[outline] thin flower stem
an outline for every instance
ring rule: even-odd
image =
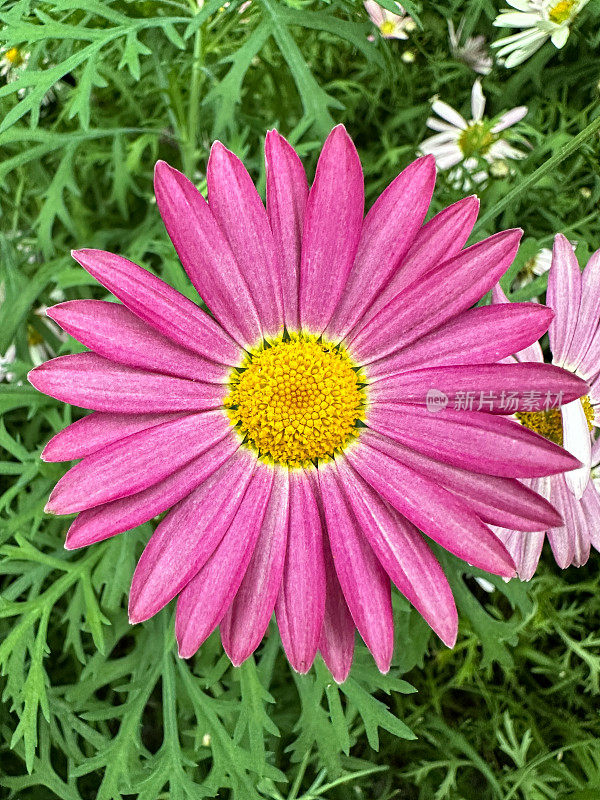
[[[200,26],[197,30],[195,35],[193,61],[190,92],[188,126],[187,132],[186,151],[184,155],[185,167],[185,171],[188,176],[192,175],[195,168],[199,121],[200,101],[200,91],[202,79],[202,67],[203,55],[202,48],[203,26]]]
[[[580,146],[600,130],[600,108],[598,116],[591,122],[567,144],[561,148],[558,152],[510,191],[480,218],[474,229],[479,230],[490,220],[494,218],[507,207],[521,194],[530,187],[536,184],[540,178],[549,173],[559,165],[566,158],[579,149]]]

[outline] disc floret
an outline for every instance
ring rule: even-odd
[[[266,459],[289,466],[299,466],[320,460],[332,458],[335,452],[344,448],[358,433],[357,423],[364,418],[365,392],[359,372],[343,349],[322,340],[297,334],[291,334],[251,352],[241,368],[234,370],[230,382],[230,391],[225,403],[232,421],[247,444]]]

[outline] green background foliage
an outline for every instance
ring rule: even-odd
[[[287,665],[274,626],[253,659],[232,669],[215,634],[189,662],[176,658],[171,605],[147,623],[130,628],[125,607],[133,567],[154,526],[149,524],[83,551],[68,553],[62,547],[69,519],[48,517],[42,507],[65,466],[40,462],[39,453],[50,436],[83,413],[37,393],[25,382],[35,340],[51,355],[81,350],[72,339],[62,343],[35,311],[57,298],[107,297],[103,289],[69,258],[71,247],[111,249],[151,269],[190,297],[194,296],[161,223],[152,194],[152,170],[159,157],[184,170],[202,190],[210,143],[217,137],[242,157],[263,191],[262,143],[266,129],[276,127],[296,145],[312,175],[320,145],[333,124],[343,122],[355,140],[365,168],[368,204],[415,155],[435,93],[468,115],[473,73],[449,54],[446,19],[465,20],[464,34],[499,35],[491,24],[501,4],[491,0],[404,3],[418,24],[408,43],[366,38],[374,31],[359,1],[256,0],[240,13],[240,2],[174,0],[0,0],[0,44],[30,54],[27,69],[0,85],[0,355],[16,347],[10,382],[0,382],[0,779],[0,797],[41,800],[229,798],[407,800],[590,800],[600,795],[600,722],[596,708],[600,687],[600,583],[595,552],[586,568],[559,573],[547,552],[531,585],[493,580],[496,590],[488,594],[473,578],[480,573],[441,553],[458,602],[461,624],[457,647],[448,652],[400,596],[394,596],[398,640],[391,673],[381,677],[361,643],[349,681],[338,687],[320,660],[306,677],[293,674]],[[508,72],[497,65],[483,81],[490,116],[522,103],[530,110],[519,131],[532,145],[506,178],[491,180],[480,192],[483,216],[473,240],[511,225],[525,228],[524,244],[504,286],[558,230],[577,241],[581,260],[600,246],[600,142],[593,130],[582,143],[574,138],[597,118],[600,101],[600,1],[591,0],[560,54],[549,43],[520,68]],[[461,197],[441,173],[431,213]],[[544,276],[513,293],[513,299],[528,299],[544,292]],[[406,49],[415,54],[412,64],[400,59]]]

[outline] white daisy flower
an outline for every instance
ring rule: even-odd
[[[515,288],[520,288],[531,282],[532,280],[545,274],[549,271],[552,261],[552,250],[549,248],[541,248],[535,256],[527,261],[517,275],[514,284]],[[577,241],[570,241],[571,246],[575,252],[578,243]]]
[[[448,20],[448,24],[450,48],[453,58],[464,63],[468,66],[475,72],[482,75],[488,74],[491,70],[493,65],[493,61],[487,50],[485,37],[482,35],[468,37],[462,45],[460,44],[465,21],[463,18],[455,31],[453,20]]]
[[[10,382],[15,375],[9,371],[16,358],[16,348],[12,343],[6,351],[4,355],[0,355],[0,383],[4,381]]]
[[[479,79],[473,85],[471,96],[471,120],[467,122],[459,113],[446,103],[436,98],[432,104],[432,111],[438,116],[427,119],[428,127],[439,132],[422,142],[419,149],[422,155],[432,154],[435,158],[438,168],[442,170],[450,169],[461,165],[463,169],[457,172],[457,180],[460,178],[458,172],[469,173],[462,188],[467,189],[471,186],[483,183],[488,178],[488,171],[479,167],[499,161],[525,158],[526,153],[506,141],[503,132],[517,123],[527,114],[528,109],[524,106],[517,107],[491,120],[484,117],[486,100]]]
[[[382,38],[389,39],[393,38],[403,40],[408,39],[408,33],[415,29],[415,24],[411,17],[405,13],[404,9],[400,3],[396,3],[399,13],[395,14],[381,7],[378,3],[373,0],[365,0],[364,6],[372,23],[379,29]]]
[[[537,51],[549,38],[556,49],[561,49],[568,39],[572,22],[589,0],[505,0],[516,12],[506,8],[496,18],[493,24],[498,27],[523,29],[517,33],[501,38],[492,44],[492,48],[498,48],[498,59],[505,59],[504,65],[509,68],[522,63]]]
[[[0,51],[0,77],[5,77],[7,83],[14,81],[18,78],[20,73],[26,68],[29,60],[30,54],[15,46]]]

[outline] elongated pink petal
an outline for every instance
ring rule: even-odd
[[[562,519],[546,498],[540,496],[519,480],[489,475],[484,475],[450,465],[416,451],[369,430],[361,432],[361,441],[390,456],[463,498],[484,523],[522,531],[537,531],[562,524]]]
[[[386,188],[369,211],[364,221],[357,253],[340,301],[325,332],[325,337],[338,343],[353,328],[390,278],[410,248],[427,212],[435,184],[435,159],[430,155],[414,161]]]
[[[251,178],[241,161],[217,140],[212,147],[207,169],[207,180],[210,209],[228,241],[244,281],[251,291],[254,304],[257,310],[264,336],[276,336],[283,332],[284,320],[280,266],[274,238],[265,209]]]
[[[379,669],[384,673],[389,670],[394,645],[393,622],[389,579],[363,534],[342,492],[334,461],[318,466],[319,481],[327,525],[327,531],[337,575],[355,624],[372,654]]]
[[[452,465],[475,472],[508,477],[536,477],[556,473],[579,466],[578,460],[549,440],[526,428],[517,422],[500,416],[474,411],[460,411],[448,408],[433,413],[422,406],[378,403],[369,407],[367,419],[369,427],[419,452]]]
[[[160,160],[155,166],[155,192],[158,205],[164,224],[182,263],[198,293],[227,332],[243,347],[252,347],[261,339],[262,331],[258,313],[249,288],[240,270],[230,246],[206,201],[191,182],[181,173]]]
[[[558,234],[554,241],[552,263],[548,276],[547,303],[555,312],[555,317],[549,328],[550,345],[553,356],[553,362],[559,365],[567,365],[570,360],[570,346],[576,327],[580,307],[582,278],[578,262],[570,243],[563,234]]]
[[[173,472],[203,453],[227,435],[235,436],[226,413],[222,411],[213,411],[185,416],[133,434],[125,439],[115,442],[85,458],[66,473],[55,486],[46,505],[46,512],[57,514],[73,513],[140,492],[166,478]]]
[[[325,143],[318,162],[314,183],[310,191],[306,207],[302,246],[299,299],[300,319],[303,330],[313,334],[321,334],[332,316],[341,296],[356,254],[360,238],[364,205],[364,193],[362,169],[355,147],[343,126],[338,124],[331,132]]]
[[[437,484],[381,452],[360,442],[345,451],[346,457],[356,472],[404,516],[427,535],[450,552],[471,564],[494,574],[510,577],[514,576],[514,565],[508,553],[487,527],[479,520],[466,503]]]
[[[377,557],[395,585],[424,618],[446,645],[453,647],[456,640],[458,624],[457,612],[451,590],[443,571],[415,526],[397,512],[355,472],[345,457],[336,458],[340,483],[362,530]]]
[[[131,311],[166,337],[206,358],[230,365],[239,365],[243,359],[243,354],[239,347],[213,319],[189,299],[143,268],[117,255],[99,250],[82,249],[72,252],[73,258]]]
[[[285,563],[280,590],[276,605],[276,616],[283,645],[290,664],[297,672],[304,673],[308,671],[313,662],[320,638],[325,608],[325,568],[323,550],[323,536],[319,512],[311,482],[303,469],[297,469],[289,472],[290,493],[289,504],[289,529]]]
[[[587,358],[590,346],[596,337],[600,320],[600,250],[592,255],[582,275],[581,294],[580,306],[576,324],[569,350],[568,366],[572,369],[577,369],[582,366],[587,375],[590,366],[597,372],[600,368],[600,361],[598,350],[596,354],[596,360],[590,365]]]
[[[250,451],[240,448],[223,466],[182,501],[175,506],[159,525],[144,550],[135,570],[132,582],[129,603],[129,618],[132,623],[140,622],[154,615],[180,592],[209,559],[231,524],[244,495],[256,464],[256,458]]]
[[[228,436],[219,443],[167,477],[167,478],[143,491],[81,512],[74,521],[68,531],[65,544],[66,549],[74,549],[98,542],[147,522],[185,498],[216,471],[240,447],[236,437]]]
[[[298,304],[302,239],[305,212],[308,195],[308,186],[305,172],[299,157],[289,143],[276,131],[272,130],[267,133],[265,143],[267,211],[280,263],[285,322],[288,330],[298,330],[300,325]]]
[[[203,358],[193,352],[174,343],[147,324],[121,304],[88,299],[68,301],[49,308],[46,312],[62,329],[99,355],[125,365],[188,379],[214,383],[226,383],[231,368]]]
[[[586,518],[581,502],[575,498],[568,486],[563,475],[553,477],[551,488],[551,500],[561,515],[564,521],[562,526],[549,529],[547,534],[557,565],[563,569],[572,564],[580,566],[588,561],[590,546],[590,540]]]
[[[181,413],[176,412],[161,414],[126,414],[93,412],[68,426],[57,434],[48,442],[41,455],[42,460],[49,462],[68,461],[85,457],[115,442],[138,432],[181,417]]]
[[[404,347],[437,328],[481,298],[497,281],[513,261],[521,235],[521,230],[512,230],[497,234],[469,248],[437,269],[430,270],[427,274],[401,292],[349,341],[351,353],[359,363],[368,363]]]
[[[417,234],[411,247],[386,286],[373,300],[372,304],[365,312],[357,327],[363,327],[384,307],[405,288],[435,267],[439,266],[459,253],[467,241],[476,220],[479,208],[479,200],[475,195],[463,199],[446,208],[433,217]]]
[[[506,414],[518,410],[506,404],[508,395],[514,393],[518,394],[519,408],[529,411],[542,411],[548,408],[548,399],[560,396],[563,403],[570,403],[588,392],[588,385],[574,374],[548,364],[524,363],[509,364],[495,364],[439,366],[400,373],[379,380],[369,387],[369,402],[426,404],[429,391],[436,390],[447,396],[450,407],[457,408],[459,403],[467,397],[472,397],[472,410],[501,414]]]
[[[271,467],[258,463],[231,525],[212,555],[196,575],[184,588],[178,598],[175,629],[179,653],[182,658],[190,658],[220,622],[242,581],[256,544],[269,501],[274,471]]]
[[[108,360],[91,352],[56,357],[33,369],[28,375],[28,380],[39,391],[64,402],[98,411],[140,414],[213,409],[222,406],[227,390],[226,386],[192,381],[131,368]]]
[[[468,363],[475,364],[499,361],[533,343],[545,333],[553,317],[553,312],[545,306],[533,303],[514,304],[477,307],[463,312],[440,327],[396,352],[367,366],[367,374],[370,379],[392,375],[399,371],[424,367],[443,366]]]
[[[530,581],[537,569],[545,538],[545,531],[524,533],[500,527],[493,526],[492,529],[495,534],[505,546],[515,563],[518,577],[523,581]]]
[[[353,660],[355,637],[355,626],[337,576],[332,555],[326,537],[324,537],[325,570],[326,576],[326,593],[325,612],[319,645],[319,649],[328,668],[337,683],[343,683],[348,677]]]
[[[600,551],[600,496],[594,482],[590,481],[581,499],[581,505],[585,515],[587,523],[588,531],[591,543],[596,550]]]
[[[285,560],[289,510],[289,490],[288,469],[276,469],[269,503],[253,554],[241,584],[221,624],[220,630],[224,649],[234,665],[238,666],[253,653],[263,637],[274,609],[281,583]]]

